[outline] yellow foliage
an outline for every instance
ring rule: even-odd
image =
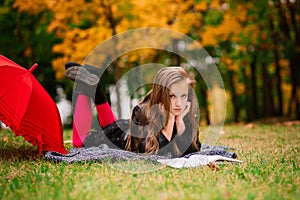
[[[89,19],[94,17],[90,14],[90,9],[94,4],[91,2],[88,3],[83,0],[61,1],[56,1],[46,0],[48,9],[52,11],[54,14],[54,18],[51,22],[48,28],[49,32],[50,31],[56,32],[59,37],[63,37],[65,32],[71,28],[69,26],[71,22],[73,24],[78,24],[84,19]]]
[[[68,61],[75,61],[82,62],[90,52],[93,49],[102,42],[116,34],[135,28],[146,27],[157,27],[168,28],[186,34],[198,32],[201,39],[202,46],[210,45],[215,46],[220,41],[231,40],[239,43],[239,33],[249,34],[254,40],[258,37],[257,33],[256,26],[242,28],[240,23],[247,21],[247,9],[253,4],[249,3],[244,6],[238,3],[234,11],[230,9],[230,6],[225,9],[224,4],[228,5],[227,1],[214,0],[197,2],[193,0],[162,0],[158,2],[151,0],[144,0],[140,1],[136,0],[95,0],[91,1],[81,0],[70,0],[66,1],[52,0],[15,0],[14,7],[21,11],[35,13],[47,9],[53,13],[53,19],[48,27],[48,31],[55,32],[58,37],[63,38],[63,42],[54,46],[52,52],[62,54],[63,58],[57,58],[52,64],[58,78],[63,77],[64,69],[64,63]],[[209,9],[215,9],[224,13],[224,18],[222,22],[219,26],[206,26],[201,24],[202,18],[202,13]],[[91,27],[83,29],[77,28],[85,19],[91,23]],[[146,56],[141,55],[135,57],[129,56],[130,61],[140,60]],[[238,66],[232,63],[226,63],[229,69],[236,70]],[[157,35],[156,41],[168,39]],[[131,45],[123,41],[120,45]],[[245,51],[245,47],[240,47],[239,51]],[[122,48],[122,46],[116,46],[115,48]],[[108,52],[114,49],[107,49]]]
[[[221,2],[218,0],[211,0],[209,5],[210,9],[219,9],[220,7]]]
[[[133,28],[142,27],[164,27],[168,24],[168,20],[173,20],[168,18],[170,17],[168,16],[174,16],[179,6],[178,6],[171,1],[160,1],[159,5],[157,2],[152,0],[136,1],[132,0],[134,1],[131,1],[134,10],[131,12],[137,14],[137,16],[136,20],[131,20],[130,22],[132,23],[131,27]]]
[[[67,61],[68,63],[68,59],[65,57],[59,57],[61,58],[54,59],[52,62],[53,70],[55,71],[55,75],[56,79],[61,79],[63,78],[65,73],[65,69],[64,66]]]
[[[226,68],[231,71],[239,71],[239,67],[240,67],[238,63],[237,62],[232,60],[231,58],[224,56],[223,55],[220,59],[220,62],[223,63]]]
[[[185,34],[188,34],[194,26],[195,27],[200,27],[200,23],[202,18],[202,15],[199,13],[193,13],[189,12],[185,14],[184,14],[181,16],[179,18],[174,24],[172,27],[173,29]]]
[[[239,45],[238,47],[237,45],[237,50],[243,53],[247,53],[247,46]]]
[[[232,59],[228,58],[229,57],[222,56],[220,60],[220,61],[226,65],[226,66],[231,65],[232,65],[233,62]]]
[[[236,82],[235,86],[236,88],[236,93],[237,95],[241,95],[245,94],[246,89],[246,85],[244,83]]]
[[[200,36],[202,36],[202,43],[204,46],[207,45],[213,45],[211,46],[217,45],[219,40],[220,41],[231,40],[237,42],[239,41],[239,34],[241,33],[242,29],[236,18],[229,13],[224,13],[224,18],[222,22],[219,26],[208,26],[206,27],[204,33]]]
[[[46,6],[45,1],[35,0],[15,0],[13,6],[13,8],[15,8],[19,10],[21,12],[25,12],[33,14],[35,14],[47,8],[47,4]]]
[[[228,70],[237,71],[239,70],[239,65],[235,62],[233,63],[232,64],[227,66],[227,68]]]
[[[286,66],[284,67],[289,66],[290,62],[289,64],[289,60],[285,59],[281,59],[279,60],[280,66]]]
[[[242,22],[246,22],[247,18],[247,11],[248,7],[244,5],[237,5],[236,9],[235,10],[235,17],[236,17],[238,21]]]
[[[219,31],[223,37],[221,38],[224,40],[229,39],[229,37],[231,34],[234,35],[238,35],[240,33],[241,29],[240,25],[237,21],[233,16],[229,14],[225,14],[223,22],[220,26],[218,26]]]
[[[290,72],[290,68],[289,65],[290,67],[289,61],[285,59],[281,59],[279,62],[281,68],[280,73],[280,74],[282,77],[286,77],[290,76],[291,70]]]
[[[218,30],[218,28],[216,27],[207,26],[205,29],[205,30],[202,34],[200,33],[201,38],[202,36],[202,40],[201,44],[204,46],[210,46],[208,45],[214,46],[218,44],[218,37],[219,37],[217,32]]]
[[[208,5],[207,2],[203,1],[200,2],[195,5],[195,8],[196,10],[201,12],[202,11],[206,11],[208,9]]]

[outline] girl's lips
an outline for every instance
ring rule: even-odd
[[[181,108],[176,108],[173,110],[177,111],[181,111]]]

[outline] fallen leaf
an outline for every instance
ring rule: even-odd
[[[5,136],[3,139],[4,142],[8,142],[9,139],[8,136]]]
[[[254,123],[250,123],[246,125],[242,128],[246,129],[255,128],[258,126]]]
[[[210,163],[206,165],[212,170],[219,171],[220,169],[220,168],[217,164],[213,162],[208,162]]]

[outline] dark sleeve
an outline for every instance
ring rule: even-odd
[[[191,130],[186,129],[183,134],[179,135],[176,135],[178,136],[174,138],[178,148],[179,148],[180,152],[182,152],[184,156],[185,155],[189,153],[192,153],[200,150],[201,146],[201,144],[198,138],[198,134],[197,132],[196,148],[193,144],[193,139],[191,134]]]
[[[143,139],[138,148],[138,152],[141,153],[145,153],[146,151],[146,139]]]
[[[160,134],[158,138],[159,148],[160,149],[164,147],[170,143],[170,141],[168,141],[166,137],[161,133]],[[145,137],[141,143],[140,142],[139,148],[139,152],[144,153],[146,149],[146,139]]]
[[[141,107],[138,105],[134,107],[132,111],[131,119],[133,124],[138,126],[141,125],[145,125],[147,124],[147,120],[146,116],[142,113]]]
[[[145,115],[144,115],[140,106],[138,105],[134,107],[132,111],[130,129],[132,135],[133,135],[132,137],[141,142],[137,145],[139,146],[134,147],[134,150],[138,151],[140,153],[144,153],[146,150],[146,129],[144,128],[147,124],[147,119]]]
[[[159,151],[160,155],[168,155],[168,153],[171,153],[172,157],[177,157],[179,153],[175,153],[175,146],[173,145],[176,145],[178,149],[181,153],[179,154],[184,155],[191,152],[195,152],[196,150],[194,146],[193,144],[192,146],[192,138],[191,131],[188,127],[181,135],[177,135],[176,124],[174,124],[173,132],[172,137],[170,141],[166,138],[162,132],[160,134],[158,138],[159,146],[160,150]]]
[[[162,148],[169,144],[170,142],[164,135],[161,131],[160,134],[158,138],[159,146],[159,148]]]
[[[184,152],[189,149],[192,143],[192,138],[190,133],[186,131],[183,131],[185,132],[180,135],[178,135],[174,138],[175,142],[176,143],[178,148],[179,148],[180,152]]]

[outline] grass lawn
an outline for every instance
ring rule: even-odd
[[[245,162],[241,164],[219,164],[220,170],[216,171],[206,166],[186,169],[175,169],[167,167],[162,167],[158,170],[142,173],[134,173],[119,169],[122,162],[115,165],[110,163],[78,163],[74,164],[54,163],[45,160],[43,156],[38,156],[37,148],[24,141],[23,137],[15,137],[13,133],[6,130],[0,130],[0,164],[1,168],[0,179],[0,199],[107,199],[299,199],[300,193],[300,125],[280,125],[276,124],[270,125],[257,124],[256,126],[233,125],[224,127],[224,133],[220,138],[217,145],[226,145],[234,147],[239,159]],[[70,139],[70,130],[65,133],[65,139]],[[125,167],[129,163],[123,163]]]

